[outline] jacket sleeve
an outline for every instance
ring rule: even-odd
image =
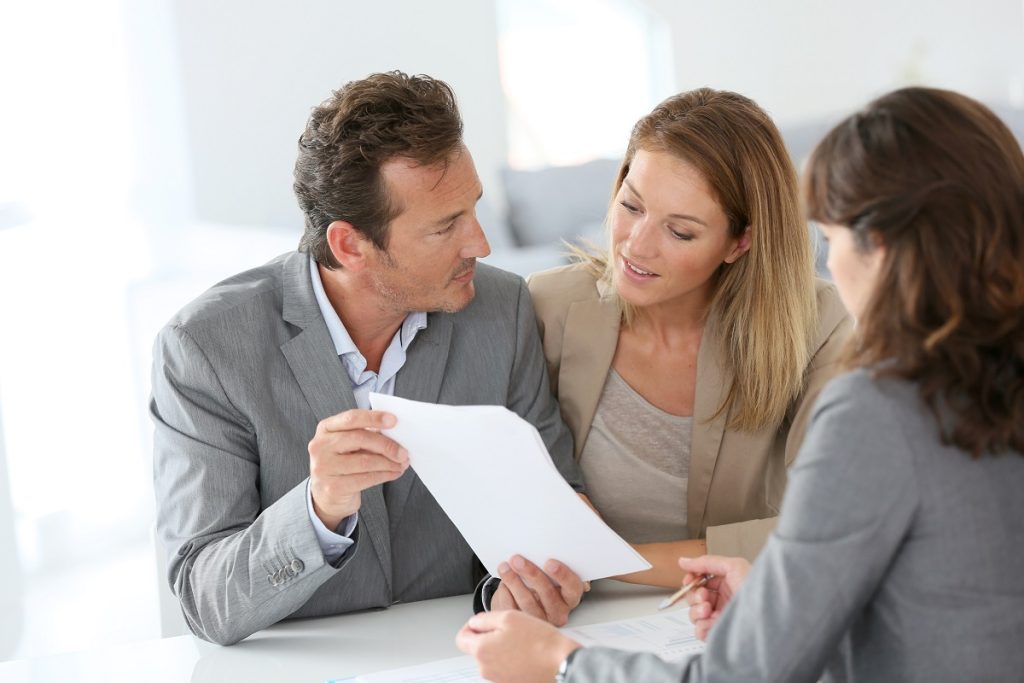
[[[573,456],[573,439],[561,416],[558,404],[552,392],[547,367],[542,349],[537,319],[526,284],[521,282],[517,306],[516,347],[507,406],[537,428],[556,467],[569,484],[578,492],[583,492],[582,476]]]
[[[258,448],[253,428],[231,403],[206,355],[184,328],[169,325],[159,334],[155,346],[150,410],[154,425],[154,477],[158,534],[168,554],[168,577],[190,629],[201,638],[221,644],[231,644],[291,614],[340,569],[326,563],[306,509],[306,479],[266,509],[261,509]],[[359,542],[357,530],[354,544],[338,563],[342,566],[355,555]]]

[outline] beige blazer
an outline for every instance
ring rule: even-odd
[[[803,391],[780,424],[753,433],[726,429],[732,410],[714,417],[732,380],[732,370],[724,365],[717,350],[721,347],[713,320],[706,325],[699,349],[688,489],[687,514],[690,538],[706,537],[709,553],[754,558],[773,529],[787,480],[787,469],[798,452],[815,398],[837,369],[839,353],[853,326],[833,284],[820,279],[816,284],[820,323]],[[609,289],[579,265],[567,265],[530,276],[528,283],[538,318],[550,380],[564,419],[574,435],[576,459],[580,458],[617,345],[622,314]]]

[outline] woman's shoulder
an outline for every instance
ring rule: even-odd
[[[850,319],[849,315],[839,296],[838,290],[832,281],[822,278],[815,278],[815,292],[818,311],[819,329],[825,332],[831,332],[844,321]]]
[[[601,295],[598,287],[599,279],[586,264],[576,263],[545,270],[528,276],[527,283],[534,305],[540,314],[541,309],[560,308],[574,302],[595,299],[599,299]]]
[[[901,378],[879,375],[878,368],[866,368],[862,367],[850,370],[832,379],[822,391],[817,408],[828,407],[847,416],[862,419],[865,424],[887,422],[907,424],[921,417],[930,418],[921,403],[918,386],[915,382]]]
[[[818,321],[813,343],[812,352],[816,357],[823,352],[822,348],[828,346],[830,350],[824,352],[829,358],[818,358],[819,362],[836,360],[843,346],[853,330],[853,320],[841,300],[837,288],[831,281],[821,278],[815,278],[815,291],[818,316]]]

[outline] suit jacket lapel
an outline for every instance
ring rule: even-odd
[[[440,313],[430,313],[427,327],[420,330],[407,350],[406,362],[395,378],[395,395],[417,401],[437,403],[446,369],[454,323],[452,314]],[[398,479],[385,485],[385,494],[392,526],[399,522],[411,489],[422,484],[411,468]]]
[[[713,316],[709,316],[701,341],[698,357],[691,446],[691,459],[689,471],[687,511],[688,527],[691,538],[698,538],[702,527],[713,474],[730,411],[725,411],[713,418],[725,399],[734,376],[723,362],[721,352],[723,345],[716,330]]]
[[[588,433],[612,362],[617,344],[621,318],[621,312],[617,304],[608,296],[601,298],[577,302],[570,305],[566,318],[561,360],[558,375],[558,392],[561,410],[575,438],[575,456],[578,461],[585,442],[581,435]],[[594,371],[602,367],[604,372]]]
[[[281,349],[309,405],[318,421],[338,413],[357,407],[351,385],[351,381],[335,351],[334,346],[313,293],[310,279],[309,258],[306,254],[298,252],[284,262],[283,319],[302,329],[297,335],[282,345]],[[380,562],[389,590],[391,590],[391,558],[387,511],[380,485],[362,492],[359,518],[367,532]]]

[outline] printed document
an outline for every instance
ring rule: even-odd
[[[541,567],[549,559],[557,559],[586,581],[649,569],[650,565],[587,506],[557,472],[536,429],[513,412],[501,406],[451,406],[425,403],[371,392],[371,408],[391,412],[397,417],[397,425],[382,432],[407,449],[411,467],[465,538],[489,572],[497,576],[497,566],[517,553]]]
[[[683,661],[702,652],[705,644],[695,638],[695,630],[683,611],[673,612],[598,624],[560,629],[564,634],[585,646],[603,646],[638,652],[650,652],[670,661]],[[420,665],[370,674],[350,679],[337,679],[334,683],[349,681],[353,683],[430,683],[483,682],[471,657],[463,656],[440,660]]]

